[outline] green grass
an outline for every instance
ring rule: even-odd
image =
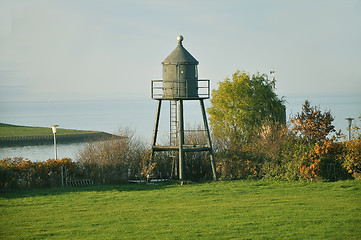
[[[0,137],[9,137],[30,136],[38,136],[53,135],[51,127],[31,127],[14,125],[8,124],[0,123]],[[57,135],[70,134],[75,134],[90,133],[95,131],[87,131],[79,130],[65,129],[57,128]]]
[[[41,239],[45,238],[58,239],[361,239],[361,181],[319,182],[241,181],[222,181],[201,184],[181,185],[172,184],[101,186],[61,189],[48,189],[0,194],[1,212],[0,219],[0,236],[5,239]]]

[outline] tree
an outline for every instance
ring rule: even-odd
[[[327,136],[331,133],[336,131],[332,123],[334,119],[330,111],[326,111],[322,113],[319,106],[311,106],[309,101],[306,100],[302,108],[302,113],[297,113],[295,117],[290,121],[293,126],[292,131],[296,134],[300,136],[304,141],[315,142],[320,142],[327,139]]]
[[[232,76],[232,80],[227,77],[223,82],[219,82],[218,89],[212,90],[211,107],[207,109],[210,116],[210,123],[215,137],[223,139],[224,143],[229,144],[249,141],[251,136],[267,122],[278,122],[285,123],[286,119],[284,99],[278,97],[274,91],[275,80],[271,80],[265,75],[256,74],[251,76],[245,72],[240,72],[238,69]]]

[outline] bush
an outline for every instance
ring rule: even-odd
[[[284,179],[286,175],[291,175],[285,173],[293,168],[288,165],[293,164],[291,159],[285,159],[283,155],[291,145],[289,144],[294,139],[288,133],[287,126],[283,124],[277,123],[268,122],[259,130],[258,134],[252,139],[251,143],[254,147],[255,153],[259,158],[260,166],[259,178],[265,178]],[[284,167],[289,166],[289,169]]]
[[[271,178],[278,179],[295,180],[299,179],[298,161],[296,157],[301,149],[297,149],[298,142],[294,136],[289,134],[287,127],[283,124],[278,123],[268,122],[260,129],[257,135],[256,135],[248,142],[241,143],[237,145],[231,145],[219,144],[217,156],[218,170],[223,179],[257,178]]]
[[[216,156],[217,164],[217,171],[221,179],[229,180],[234,179],[248,179],[259,178],[259,173],[262,160],[259,155],[255,154],[255,152],[252,145],[248,144],[242,144],[242,145],[230,149],[226,149],[218,152]]]
[[[361,138],[356,138],[358,139],[353,139],[349,141],[347,141],[343,143],[344,147],[344,151],[342,157],[343,162],[342,165],[348,173],[352,175],[355,179],[360,180],[361,180]]]
[[[0,161],[0,186],[1,190],[20,189],[26,189],[42,187],[54,187],[61,186],[61,166],[66,167],[69,179],[77,175],[78,167],[71,159],[67,158],[56,160],[49,159],[49,160],[41,162],[32,162],[29,160],[21,158],[7,158]]]
[[[154,164],[149,164],[149,150],[146,149],[144,144],[134,136],[134,133],[127,129],[120,133],[121,137],[114,137],[97,142],[89,143],[79,155],[78,159],[77,159],[80,164],[83,171],[84,178],[89,178],[97,183],[116,184],[125,182],[130,178],[135,178],[141,175],[146,176],[154,168]]]

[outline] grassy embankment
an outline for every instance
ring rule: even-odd
[[[361,181],[317,182],[285,182],[261,181],[225,181],[181,186],[174,184],[144,185],[94,186],[79,188],[57,189],[46,189],[0,194],[1,211],[0,222],[0,235],[5,239],[36,239],[41,238],[64,239],[361,239]]]
[[[20,145],[43,144],[52,144],[53,139],[53,135],[52,131],[50,127],[33,127],[13,125],[8,124],[0,123],[0,145]],[[95,131],[91,131],[77,130],[57,128],[56,136],[59,143],[82,141],[86,140],[90,140],[99,138],[112,136],[113,135],[103,132]]]

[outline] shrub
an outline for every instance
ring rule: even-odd
[[[0,186],[1,190],[20,189],[27,189],[41,187],[52,187],[61,186],[61,166],[66,167],[69,179],[73,177],[77,174],[78,169],[77,166],[71,159],[67,158],[56,160],[49,159],[49,160],[41,162],[31,162],[30,160],[21,158],[6,158],[0,161]]]
[[[348,173],[352,175],[355,179],[360,180],[361,180],[361,138],[356,138],[358,139],[353,139],[349,141],[347,141],[343,143],[344,147],[344,151],[342,156],[343,160],[343,166]]]
[[[144,143],[135,137],[133,132],[126,128],[125,130],[120,132],[121,137],[114,137],[97,142],[89,143],[79,155],[78,160],[82,168],[83,172],[85,178],[93,179],[94,182],[100,183],[115,184],[125,182],[130,178],[134,178],[141,175],[145,176],[148,171],[144,165],[149,157],[148,151],[145,147]]]
[[[248,144],[241,144],[243,145],[230,149],[228,149],[218,152],[216,156],[217,162],[217,172],[219,173],[220,179],[248,179],[259,178],[260,164],[262,160],[259,155],[255,154],[254,150],[252,145]]]
[[[252,139],[251,143],[254,147],[256,156],[257,154],[260,161],[260,168],[259,177],[281,179],[283,178],[285,171],[282,161],[282,153],[284,150],[286,145],[290,139],[288,135],[288,130],[286,125],[278,123],[268,122],[261,128],[256,136]]]
[[[315,143],[313,148],[309,151],[302,155],[299,165],[301,176],[305,179],[313,181],[322,179],[335,181],[336,180],[345,179],[349,177],[342,165],[344,152],[344,148],[342,143],[331,140],[325,140],[321,143]]]
[[[293,137],[294,136],[290,136],[287,140],[283,146],[282,151],[280,155],[280,163],[282,167],[282,173],[281,175],[283,180],[298,180],[302,179],[299,168],[299,163],[302,156],[306,153],[312,149],[313,145],[312,144],[303,142],[298,139]]]
[[[218,169],[222,178],[228,179],[251,178],[266,178],[290,180],[296,180],[300,179],[300,175],[298,166],[299,162],[299,157],[309,146],[290,133],[286,125],[272,122],[266,122],[258,132],[258,134],[252,138],[250,142],[242,144],[238,146],[225,147],[223,148],[218,146],[219,151],[217,155]]]

